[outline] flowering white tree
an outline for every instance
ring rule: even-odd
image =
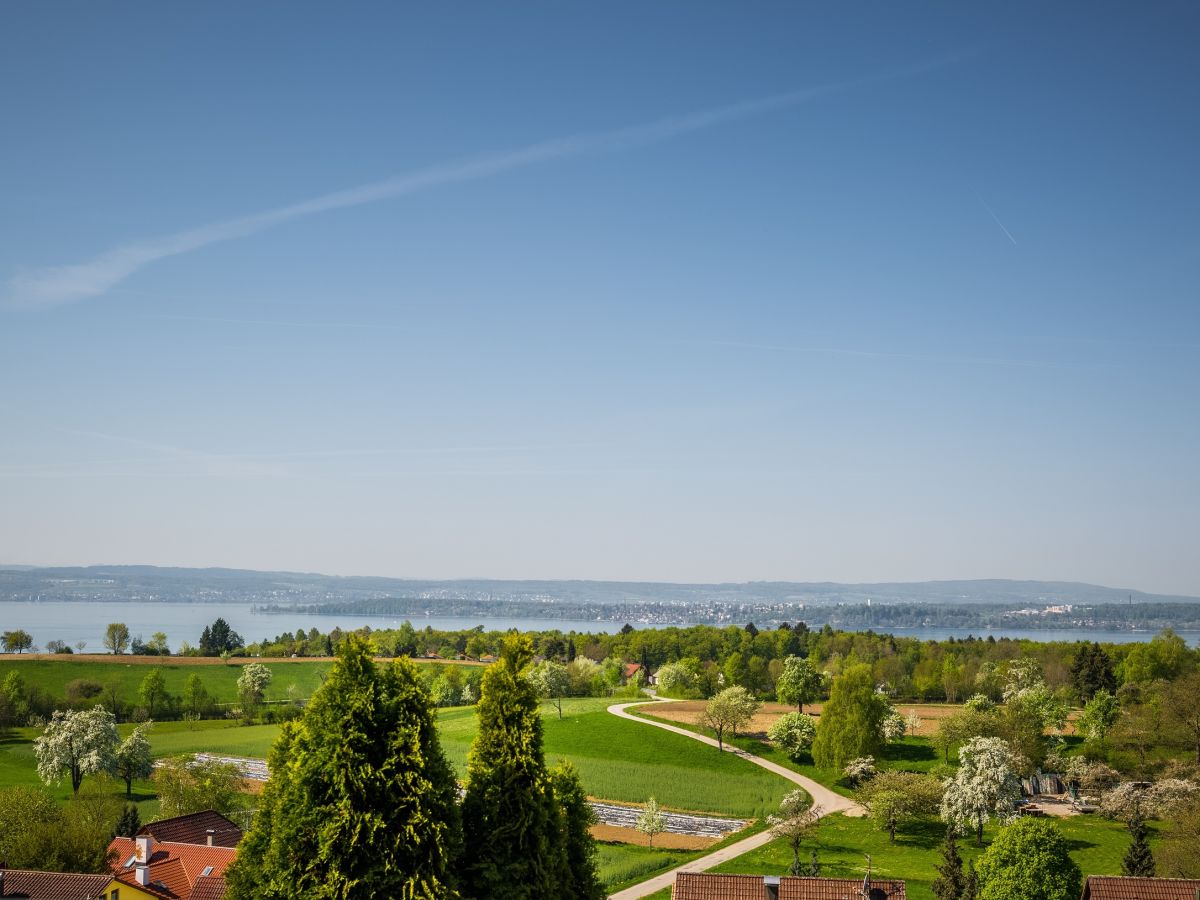
[[[649,846],[653,847],[653,840],[656,835],[666,830],[666,820],[659,807],[654,797],[651,797],[636,820],[635,829],[648,836]]]
[[[84,776],[113,771],[119,738],[113,714],[98,704],[90,710],[76,711],[55,711],[41,736],[34,743],[38,775],[46,784],[57,784],[65,774],[70,776],[73,792],[77,794]]]
[[[117,748],[115,756],[114,773],[125,781],[127,790],[127,798],[132,796],[132,781],[136,778],[148,778],[153,772],[150,743],[146,735],[153,726],[153,722],[149,721],[137,726]]]
[[[906,729],[909,734],[915,735],[920,728],[923,722],[922,718],[915,709],[910,709],[906,711],[904,719]]]
[[[983,826],[993,817],[1003,822],[1011,821],[1016,815],[1016,806],[1021,798],[1020,784],[1016,777],[1012,751],[1003,739],[979,737],[966,742],[959,750],[960,766],[953,778],[947,780],[941,804],[941,818],[948,824],[964,834],[974,832],[978,846],[982,844]]]
[[[1099,805],[1100,813],[1108,818],[1128,822],[1136,816],[1144,818],[1166,818],[1172,815],[1200,793],[1200,786],[1192,782],[1174,778],[1164,778],[1148,787],[1136,782],[1124,782],[1107,792]]]
[[[815,720],[810,715],[794,712],[789,712],[779,717],[771,726],[767,734],[769,739],[792,758],[796,758],[804,751],[810,749],[814,739],[816,730]]]
[[[878,773],[873,755],[851,760],[843,770],[843,774],[851,784],[857,786],[875,777]]]
[[[894,742],[903,738],[907,729],[907,723],[904,717],[898,712],[894,710],[881,722],[881,731],[885,741],[890,742]]]
[[[568,669],[565,665],[551,660],[545,660],[530,671],[528,676],[539,696],[545,699],[549,699],[556,707],[559,719],[562,719],[562,698],[568,695],[571,689],[571,681]]]
[[[823,813],[821,807],[810,804],[810,798],[804,790],[795,790],[785,796],[781,803],[779,813],[768,815],[767,820],[773,834],[777,837],[783,838],[793,852],[791,875],[802,875],[799,853],[802,843],[814,832]]]
[[[243,714],[248,716],[253,709],[263,702],[266,689],[272,678],[271,670],[265,665],[258,663],[253,663],[243,667],[242,671],[237,681],[238,692],[243,708]]]

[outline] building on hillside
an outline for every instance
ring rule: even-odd
[[[627,682],[642,673],[644,678],[644,673],[643,666],[639,663],[624,663],[622,670],[622,679]]]
[[[110,897],[106,900],[126,900],[130,897],[154,897],[169,900],[217,900],[224,895],[223,872],[236,856],[235,848],[193,843],[159,842],[150,834],[140,835],[134,838],[115,837],[109,847],[115,853],[112,870],[121,887],[130,886],[133,892],[122,891],[119,897]]]
[[[1200,895],[1200,879],[1187,879],[1111,876],[1088,876],[1082,892],[1082,900],[1196,900]]]
[[[745,875],[729,875],[681,872],[677,875],[672,891],[672,900],[906,900],[905,882],[896,880],[850,879],[808,877]]]
[[[137,835],[149,835],[159,842],[181,843],[231,848],[239,844],[243,836],[243,831],[237,824],[214,810],[207,810],[199,812],[146,823],[138,830]]]

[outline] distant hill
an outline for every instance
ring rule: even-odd
[[[849,604],[925,604],[1011,606],[1075,605],[1133,603],[1200,603],[1200,598],[1159,594],[1073,582],[1024,581],[999,579],[844,584],[828,582],[762,582],[701,584],[566,580],[426,580],[213,568],[181,568],[128,565],[77,567],[0,567],[0,600],[57,599],[90,600],[124,599],[172,602],[242,601],[303,604],[397,597],[493,602],[518,601],[614,604],[663,603],[671,604],[740,603],[826,605]]]

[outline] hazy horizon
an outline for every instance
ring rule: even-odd
[[[1200,6],[997,7],[620,4],[598,7],[335,8],[317,4],[176,6],[134,2],[111,8],[8,3],[0,11],[0,93],[8,126],[0,157],[0,551],[16,564],[61,565],[80,560],[434,578],[579,579],[699,583],[765,581],[897,582],[995,577],[1078,582],[1200,597],[1200,229],[1196,226]]]

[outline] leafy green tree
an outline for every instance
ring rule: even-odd
[[[887,700],[876,692],[870,665],[860,664],[849,668],[832,682],[829,701],[825,704],[818,722],[812,752],[815,764],[821,768],[841,769],[849,760],[878,753],[883,748],[882,723],[891,710]]]
[[[339,641],[339,656],[324,684],[315,692],[300,721],[287,723],[271,752],[272,777],[264,789],[253,826],[241,845],[237,862],[227,872],[231,899],[303,897],[334,898],[402,897],[417,900],[454,897],[452,861],[460,844],[455,779],[439,744],[433,707],[416,667],[405,658],[385,667],[374,664],[367,642],[352,634]]]
[[[1163,709],[1168,731],[1179,745],[1186,747],[1194,753],[1196,762],[1200,764],[1200,703],[1196,702],[1200,694],[1200,672],[1193,672],[1165,685]]]
[[[65,775],[70,777],[73,794],[78,794],[83,778],[89,775],[112,772],[115,764],[115,755],[119,739],[113,714],[99,705],[90,710],[78,711],[55,711],[42,734],[34,743],[38,775],[47,784],[57,784]]]
[[[142,680],[139,687],[139,697],[146,710],[149,718],[154,718],[160,704],[165,704],[168,698],[165,679],[161,669],[153,668]]]
[[[33,647],[33,641],[31,636],[28,632],[19,629],[11,631],[7,631],[0,635],[0,645],[2,645],[4,652],[9,653],[15,652],[19,654]]]
[[[184,714],[190,718],[199,719],[206,715],[212,708],[212,700],[200,676],[196,673],[191,673],[185,683],[181,700]]]
[[[533,656],[532,640],[526,635],[512,635],[506,640],[498,662],[488,667],[483,677],[478,708],[478,729],[468,757],[466,792],[462,807],[464,841],[470,852],[462,864],[463,894],[479,900],[506,898],[525,900],[557,896],[561,888],[561,848],[557,833],[557,811],[543,753],[543,732],[536,689],[524,674]]]
[[[1077,900],[1081,892],[1081,874],[1079,868],[1069,855],[1067,842],[1055,824],[1050,820],[1029,817],[1020,819],[1003,829],[979,860],[980,900]]]
[[[237,766],[214,759],[198,757],[195,753],[161,759],[155,768],[152,776],[160,802],[160,811],[164,817],[174,817],[212,809],[224,815],[231,815],[245,808],[245,798],[242,792],[243,778]]]
[[[1076,723],[1077,731],[1091,741],[1102,741],[1118,719],[1120,714],[1120,704],[1116,697],[1105,688],[1095,691],[1087,702],[1082,713]]]
[[[938,814],[943,791],[941,784],[937,779],[925,774],[910,772],[886,771],[867,781],[857,794],[860,804],[866,809],[872,821],[888,832],[890,842],[895,843],[897,830],[912,821],[932,817]]]
[[[126,798],[132,797],[132,783],[134,779],[150,777],[154,770],[149,740],[146,735],[153,726],[153,722],[146,722],[136,727],[117,748],[115,756],[114,773],[126,783]]]
[[[821,672],[814,666],[811,660],[795,656],[789,656],[783,662],[783,667],[776,684],[776,694],[780,703],[795,704],[799,713],[803,713],[803,704],[815,701],[820,695],[823,679]]]
[[[762,704],[741,685],[726,688],[710,699],[700,717],[700,724],[713,730],[717,738],[719,751],[723,751],[723,737],[727,731],[736,736],[737,732],[748,724]]]
[[[962,859],[958,850],[955,829],[948,826],[941,849],[942,862],[937,866],[938,875],[931,887],[937,900],[961,900],[965,892],[966,882]]]
[[[557,710],[558,718],[562,720],[562,699],[569,694],[571,687],[571,681],[567,666],[551,660],[545,660],[530,671],[529,676],[537,691],[539,697],[550,700]]]
[[[1171,827],[1163,837],[1156,853],[1156,867],[1160,877],[1185,878],[1200,878],[1200,855],[1196,849],[1200,844],[1200,798],[1175,813],[1172,817]]]
[[[111,857],[108,846],[123,805],[112,795],[110,786],[97,780],[88,784],[66,804],[60,804],[46,791],[38,787],[19,786],[0,789],[0,857],[9,867],[68,872],[95,872],[107,869]]]
[[[553,794],[561,809],[561,831],[560,836],[564,867],[565,896],[572,896],[577,900],[603,900],[607,893],[600,879],[597,866],[597,845],[589,829],[599,820],[590,804],[574,767],[566,760],[550,772]]]
[[[103,644],[112,654],[117,655],[123,654],[129,646],[130,640],[129,628],[123,623],[111,623],[107,626]]]
[[[8,728],[22,726],[26,723],[29,713],[28,695],[23,680],[18,672],[14,670],[8,672],[0,683],[0,732]]]
[[[1155,877],[1155,863],[1148,841],[1148,834],[1144,819],[1138,810],[1129,821],[1128,827],[1131,837],[1131,843],[1122,861],[1122,875],[1129,876]]]

